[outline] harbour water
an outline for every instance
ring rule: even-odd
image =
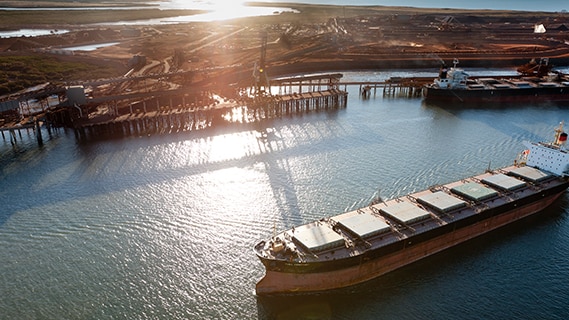
[[[62,48],[62,50],[71,51],[93,51],[98,49],[101,48],[115,45],[121,43],[119,42],[106,42],[104,43],[93,44],[80,46],[68,47]]]
[[[550,140],[553,128],[562,120],[569,120],[569,108],[545,104],[498,108],[467,109],[451,105],[442,107],[424,104],[420,98],[383,98],[380,92],[366,101],[359,98],[357,86],[350,86],[347,109],[290,116],[249,126],[157,136],[79,143],[71,131],[44,132],[44,145],[38,146],[33,132],[23,134],[15,146],[7,139],[0,141],[0,319],[442,319],[567,319],[569,315],[569,195],[564,195],[542,215],[468,243],[365,284],[336,292],[300,297],[256,298],[253,287],[264,271],[251,249],[257,240],[271,236],[273,232],[368,204],[378,194],[387,199],[483,172],[489,165],[493,168],[509,165],[522,149],[522,140]],[[367,73],[347,72],[343,80],[365,80],[417,72]]]

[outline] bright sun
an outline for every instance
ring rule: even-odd
[[[221,0],[212,0],[208,1],[203,1],[204,9],[211,11],[210,15],[215,19],[221,20],[235,18],[239,17],[246,16],[249,9],[249,7],[245,6],[243,1]]]
[[[166,0],[165,5],[160,7],[166,8],[208,10],[208,13],[192,15],[189,21],[209,21],[224,20],[254,16],[259,16],[270,15],[280,11],[281,8],[276,8],[260,6],[247,6],[245,1],[239,0],[235,1],[229,0]]]
[[[228,10],[232,8],[238,7],[242,7],[244,2],[242,1],[221,0],[212,0],[214,1],[209,1],[206,3],[211,3],[212,6],[221,9]]]

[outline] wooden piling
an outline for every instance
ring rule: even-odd
[[[232,123],[224,119],[230,117],[236,110],[240,110],[243,115],[241,122],[252,122],[289,115],[296,113],[301,113],[332,109],[345,108],[347,103],[347,92],[335,89],[333,90],[319,91],[262,97],[262,99],[254,99],[209,105],[201,108],[182,108],[171,106],[154,111],[123,115],[109,121],[96,123],[85,123],[76,125],[75,132],[76,137],[81,140],[90,139],[96,139],[100,137],[111,138],[177,133],[178,132],[199,130],[207,128],[226,125]]]

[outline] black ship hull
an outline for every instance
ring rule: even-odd
[[[552,87],[522,88],[494,89],[443,89],[430,86],[423,89],[423,93],[424,97],[427,102],[456,102],[473,104],[494,103],[505,103],[509,104],[520,103],[542,103],[546,102],[561,103],[569,103],[569,86]]]

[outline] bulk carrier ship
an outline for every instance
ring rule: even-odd
[[[471,239],[541,211],[566,192],[569,185],[569,151],[566,146],[567,136],[561,123],[555,131],[555,141],[535,143],[523,142],[527,149],[520,154],[513,165],[447,184],[434,186],[429,189],[386,201],[375,201],[369,206],[302,225],[274,235],[269,239],[258,242],[254,247],[255,252],[265,267],[267,273],[256,285],[256,294],[275,294],[310,293],[346,287],[364,282]]]
[[[531,62],[519,68],[520,76],[507,78],[479,77],[472,79],[462,68],[457,68],[458,61],[456,58],[452,68],[441,67],[438,77],[434,79],[433,83],[423,87],[423,95],[426,101],[433,102],[455,102],[472,104],[501,103],[540,103],[544,102],[563,103],[569,103],[569,77],[559,72],[555,73],[550,72],[551,68],[548,59],[542,59],[539,63]]]

